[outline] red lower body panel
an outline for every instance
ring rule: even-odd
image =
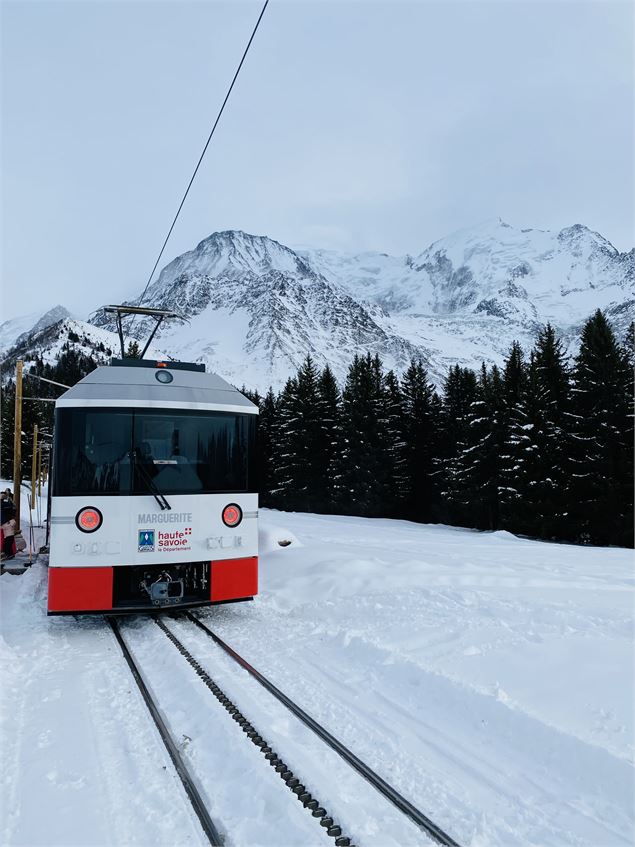
[[[211,562],[211,591],[210,600],[214,602],[252,597],[258,593],[258,556],[245,558],[215,561]]]
[[[113,606],[114,567],[50,567],[48,571],[48,614],[119,611],[159,611],[157,607],[116,602]],[[210,565],[210,590],[209,601],[202,598],[196,604],[214,603],[251,598],[258,593],[258,556],[236,559],[212,561]],[[176,609],[180,604],[176,603],[165,608]],[[193,605],[187,602],[182,605]]]
[[[73,567],[53,567],[48,570],[48,612],[73,611],[99,611],[111,609],[113,600],[113,567],[89,567],[85,568]]]

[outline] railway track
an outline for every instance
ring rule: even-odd
[[[170,757],[188,798],[206,836],[213,847],[222,847],[224,842],[210,815],[185,762],[178,749],[162,717],[159,709],[144,681],[140,671],[126,643],[121,634],[118,623],[115,618],[109,617],[108,619],[137,686],[150,713]]]
[[[375,772],[254,667],[191,612],[173,615],[180,620],[188,620],[208,637],[236,663],[246,671],[290,712],[307,727],[387,800],[415,824],[425,835],[444,847],[459,847],[458,843]],[[294,773],[274,750],[263,735],[242,713],[162,619],[159,615],[154,621],[218,701],[240,727],[248,740],[258,748],[265,759],[276,771],[289,790],[333,840],[335,847],[354,847],[351,840],[316,797],[308,791],[300,777]],[[169,753],[189,799],[211,845],[223,844],[222,839],[170,734],[114,619],[110,618],[110,622],[130,669]]]

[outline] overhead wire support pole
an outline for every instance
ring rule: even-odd
[[[31,484],[31,489],[30,506],[32,512],[35,508],[36,486],[37,458],[38,444],[38,425],[34,423],[33,436],[32,463]]]
[[[15,404],[14,427],[14,466],[13,489],[15,512],[16,532],[20,531],[21,477],[21,453],[22,401],[23,379],[23,360],[18,360],[16,364],[16,383]]]
[[[141,304],[149,287],[181,211],[219,122],[245,60],[270,0],[265,1],[230,85],[205,144],[170,227],[143,291],[136,305]],[[134,322],[135,318],[133,317],[131,327]]]
[[[121,359],[125,358],[125,349],[123,332],[122,323],[122,318],[121,313],[117,313],[117,328],[120,342],[121,354]]]
[[[103,307],[103,311],[115,314],[121,345],[121,358],[132,358],[125,354],[122,326],[122,320],[124,315],[131,314],[136,317],[138,315],[154,318],[156,322],[148,340],[139,356],[140,360],[143,358],[161,323],[166,319],[177,319],[185,321],[188,320],[178,313],[173,311],[125,305],[110,305]]]
[[[163,316],[160,316],[157,321],[139,357],[141,359],[143,359],[145,354],[147,351],[157,331],[163,320]]]

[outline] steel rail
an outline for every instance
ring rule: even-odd
[[[208,673],[187,649],[160,617],[156,615],[155,622],[192,668],[200,679],[243,731],[252,744],[258,748],[265,759],[280,777],[296,799],[302,803],[319,825],[326,829],[326,834],[334,839],[335,847],[355,847],[348,836],[342,834],[342,829],[284,761],[272,748],[266,740],[238,708],[225,694]]]
[[[209,814],[202,798],[173,740],[159,711],[121,634],[117,621],[113,617],[108,617],[110,624],[135,681],[152,717],[163,742],[167,750],[189,800],[205,834],[212,847],[222,847],[224,842]]]
[[[256,669],[194,615],[186,611],[185,616],[202,630],[235,661],[242,667],[280,702],[285,706],[380,793],[410,819],[428,835],[444,847],[461,847],[458,843],[429,818],[405,798],[392,786],[383,779],[336,738]]]

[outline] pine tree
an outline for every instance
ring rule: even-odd
[[[471,525],[468,514],[461,502],[461,493],[462,483],[460,475],[459,458],[463,450],[467,447],[469,431],[469,417],[472,404],[476,398],[477,382],[475,373],[470,369],[457,365],[449,369],[444,385],[444,390],[440,413],[440,429],[438,435],[438,453],[435,463],[435,477],[441,493],[441,521],[463,525]]]
[[[502,524],[507,529],[516,533],[535,535],[539,532],[539,511],[533,503],[535,481],[540,477],[540,444],[542,428],[541,393],[534,351],[532,351],[520,392],[515,402],[509,408],[507,436],[502,453],[500,496]]]
[[[570,448],[567,422],[570,399],[570,372],[562,344],[548,323],[539,334],[525,382],[516,405],[510,412],[509,431],[506,445],[501,493],[505,525],[514,531],[545,538],[559,539],[567,537],[568,512],[567,501],[567,458]]]
[[[133,340],[128,343],[126,351],[126,358],[140,358],[140,349],[139,344],[137,340]]]
[[[391,369],[382,377],[383,410],[380,422],[385,432],[387,456],[385,487],[385,516],[390,517],[407,517],[405,512],[406,502],[407,472],[406,464],[407,460],[403,429],[404,425],[404,417],[403,396],[398,378]]]
[[[11,379],[2,389],[0,401],[1,414],[0,429],[0,475],[5,479],[11,479],[13,475],[14,418],[15,410],[15,384]]]
[[[271,386],[265,397],[260,399],[259,407],[258,438],[257,444],[258,454],[257,472],[258,476],[258,487],[260,494],[260,501],[263,506],[273,506],[271,491],[274,485],[273,461],[274,449],[274,436],[277,408],[276,399]]]
[[[535,350],[536,379],[539,392],[538,402],[540,407],[541,424],[537,436],[537,447],[538,465],[536,477],[532,481],[532,498],[538,523],[537,533],[540,537],[557,539],[566,537],[569,520],[567,502],[568,455],[570,451],[568,425],[571,385],[571,375],[566,355],[561,341],[557,338],[551,325],[547,324],[539,335]]]
[[[370,516],[381,516],[385,514],[386,502],[393,502],[395,494],[390,487],[391,464],[386,397],[383,384],[383,371],[380,358],[368,355],[363,358],[356,356],[349,370],[342,398],[344,438],[344,448],[342,460],[343,496],[342,507],[348,513]]]
[[[342,462],[343,442],[341,396],[336,380],[328,364],[322,372],[318,380],[317,395],[318,434],[315,446],[316,463],[321,472],[316,481],[315,499],[317,512],[332,513],[339,510],[342,492]]]
[[[321,423],[319,415],[318,381],[319,373],[310,355],[307,356],[297,374],[297,411],[298,419],[294,434],[293,447],[297,461],[295,480],[298,508],[304,511],[315,511],[317,504],[317,493],[322,484],[324,469],[316,449],[321,433]]]
[[[503,368],[503,388],[505,412],[505,438],[501,453],[501,478],[499,490],[502,525],[516,532],[516,514],[521,498],[519,488],[521,483],[520,476],[521,464],[523,456],[522,452],[527,438],[527,416],[524,404],[528,382],[528,369],[525,364],[523,351],[517,341],[513,343]]]
[[[573,451],[571,459],[571,495],[574,540],[599,544],[633,544],[632,514],[633,506],[633,472],[632,419],[633,379],[627,351],[617,343],[613,330],[602,312],[598,309],[583,329],[580,350],[575,363],[572,421]]]
[[[289,378],[276,400],[276,414],[271,429],[272,453],[272,473],[271,502],[277,508],[295,509],[296,499],[295,477],[296,475],[297,459],[294,452],[295,448],[294,435],[298,425],[297,379]]]
[[[279,454],[279,464],[274,469],[274,495],[284,507],[308,511],[314,510],[317,502],[316,495],[324,470],[314,449],[320,435],[320,425],[318,403],[318,372],[311,357],[307,356],[295,379],[288,381],[280,398],[278,406],[278,428],[277,435]]]
[[[403,414],[401,420],[400,458],[402,462],[401,491],[406,513],[412,520],[427,521],[438,519],[438,505],[439,495],[435,461],[439,446],[440,414],[440,401],[431,383],[422,362],[413,360],[403,377],[401,384]]]
[[[454,463],[454,486],[452,495],[468,518],[470,524],[477,528],[494,530],[499,527],[500,513],[501,459],[504,438],[504,411],[502,381],[499,369],[495,365],[489,373],[484,363],[481,369],[475,398],[470,407],[467,420],[468,426],[465,440]]]
[[[523,351],[518,342],[514,341],[504,365],[503,374],[503,389],[505,406],[509,416],[521,400],[526,381],[527,375]]]

